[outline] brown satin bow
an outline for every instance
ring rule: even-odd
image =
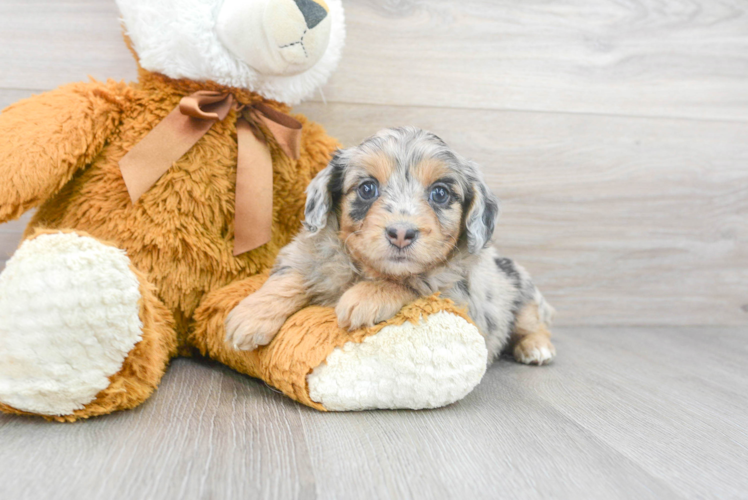
[[[255,124],[261,121],[272,135],[277,143],[289,158],[298,159],[300,153],[301,123],[289,116],[261,103],[245,108],[237,104],[232,94],[210,91],[198,91],[182,99],[177,107],[120,160],[119,165],[133,204],[218,121],[224,120],[231,109],[250,115],[254,124],[247,121],[244,115],[240,115],[236,123],[238,153],[235,201],[235,227],[234,256],[266,244],[271,238],[273,195],[273,172],[271,155],[261,131]]]

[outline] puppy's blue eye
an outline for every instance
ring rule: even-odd
[[[372,181],[366,181],[359,186],[358,191],[359,196],[364,200],[372,200],[378,196],[378,188],[376,183]]]
[[[450,192],[445,186],[441,185],[437,185],[432,188],[430,195],[430,201],[438,205],[444,205],[449,201],[450,197]]]

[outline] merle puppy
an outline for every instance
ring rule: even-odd
[[[547,364],[555,355],[548,328],[553,311],[521,266],[502,256],[489,244],[499,215],[498,200],[487,187],[477,164],[460,156],[434,134],[412,127],[383,130],[356,147],[338,151],[328,166],[317,175],[307,189],[304,229],[279,255],[268,281],[255,293],[244,299],[226,318],[227,341],[239,350],[250,350],[269,343],[288,317],[310,303],[335,307],[340,327],[354,329],[387,320],[416,298],[438,292],[466,308],[486,340],[490,362],[505,349],[511,350],[516,360],[530,364]]]

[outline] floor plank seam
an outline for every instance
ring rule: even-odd
[[[583,117],[599,117],[670,121],[693,122],[703,123],[748,124],[748,118],[702,117],[693,116],[632,114],[620,113],[597,113],[585,111],[517,108],[505,107],[483,107],[409,104],[401,103],[383,103],[375,102],[320,99],[316,97],[305,101],[300,105],[311,104],[321,104],[325,106],[335,105],[352,106],[371,106],[416,109],[436,109],[462,111],[480,111],[504,113],[540,114],[565,115]],[[32,88],[0,87],[0,91],[19,91],[41,93],[51,91],[55,88],[42,89]]]
[[[500,107],[479,107],[411,104],[395,103],[362,102],[328,99],[324,101],[317,98],[313,98],[302,103],[303,104],[343,105],[350,106],[371,106],[416,109],[435,109],[465,111],[478,111],[532,114],[550,114],[586,117],[602,117],[630,119],[673,120],[687,122],[700,122],[734,124],[748,124],[748,118],[725,118],[667,115],[643,115],[620,113],[597,113],[585,111],[538,109],[531,109]]]

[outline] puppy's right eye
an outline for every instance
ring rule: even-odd
[[[362,200],[371,200],[375,199],[378,195],[378,188],[376,183],[372,181],[367,181],[358,186],[358,193]]]
[[[447,203],[450,199],[450,192],[447,187],[441,184],[437,184],[433,186],[430,195],[430,201],[438,205],[443,205]]]

